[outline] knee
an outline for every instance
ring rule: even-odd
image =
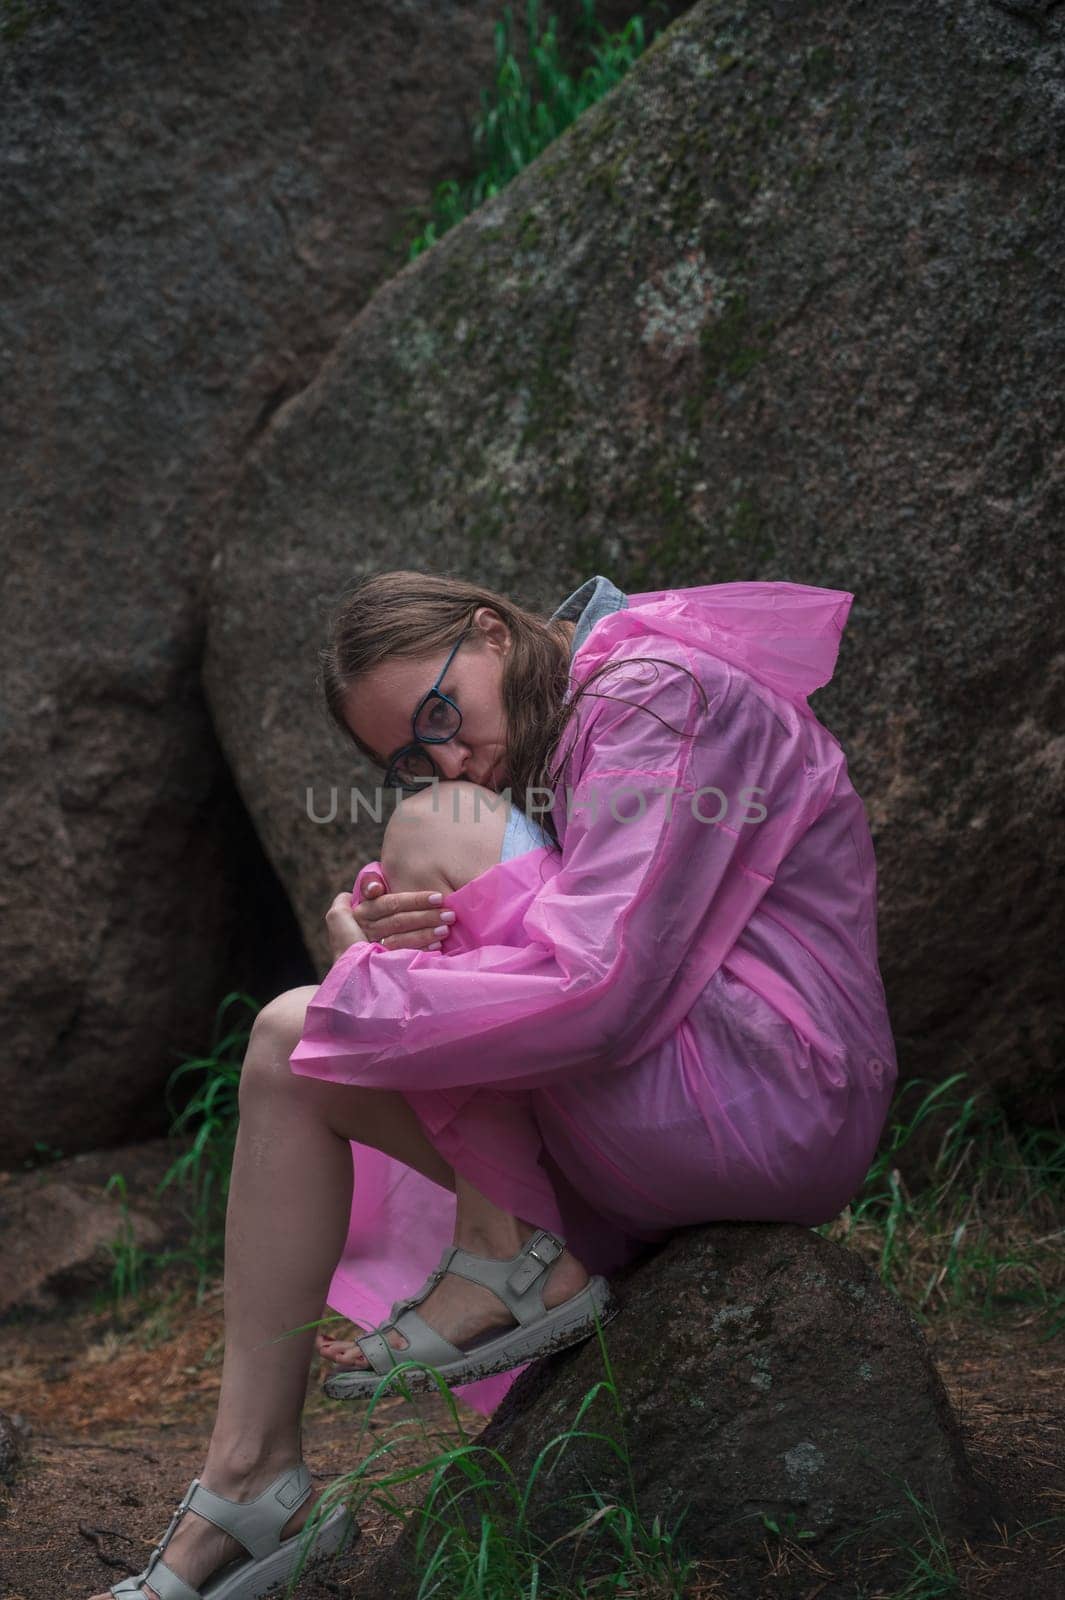
[[[242,1112],[252,1097],[259,1099],[265,1094],[289,1093],[302,1082],[289,1066],[289,1057],[302,1035],[308,1003],[315,992],[315,986],[304,986],[283,993],[263,1006],[255,1018],[240,1075],[239,1097]]]
[[[459,888],[498,861],[511,805],[503,795],[474,783],[458,780],[428,785],[399,803],[386,828],[380,860],[390,886],[398,891]]]

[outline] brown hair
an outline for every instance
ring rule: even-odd
[[[620,664],[609,660],[596,669],[571,699],[566,700],[571,652],[568,631],[562,622],[542,618],[483,585],[444,575],[398,570],[374,574],[358,582],[330,617],[326,644],[319,654],[320,674],[327,711],[346,738],[376,765],[384,767],[387,760],[350,730],[342,714],[342,701],[353,682],[387,658],[420,658],[442,650],[462,636],[479,606],[490,606],[508,626],[512,643],[505,659],[501,688],[507,727],[506,784],[513,798],[536,786],[553,791],[572,752],[556,767],[549,768],[548,759],[556,750],[578,703],[598,676]],[[555,848],[559,845],[551,811],[539,817]],[[655,661],[663,658],[637,657],[626,661]],[[672,732],[682,733],[652,711]]]

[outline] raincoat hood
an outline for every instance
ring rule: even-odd
[[[812,717],[806,697],[829,682],[835,669],[841,639],[854,598],[851,592],[784,582],[739,582],[627,594],[628,607],[600,620],[573,657],[570,675],[581,682],[613,653],[623,640],[664,635],[688,646],[694,645],[741,669]]]

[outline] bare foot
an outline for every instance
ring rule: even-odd
[[[430,1327],[461,1349],[467,1348],[478,1336],[518,1325],[502,1301],[491,1289],[449,1272],[416,1309]],[[550,1309],[569,1299],[587,1284],[590,1275],[568,1248],[548,1269],[541,1281],[545,1306]],[[352,1340],[333,1339],[319,1331],[317,1347],[324,1359],[339,1368],[369,1370],[371,1365],[353,1338],[366,1330],[354,1324]],[[493,1248],[483,1242],[456,1240],[472,1253],[507,1260],[537,1229],[519,1223],[519,1242],[512,1248]],[[408,1341],[393,1328],[384,1336],[396,1351],[407,1348]]]
[[[198,1588],[222,1567],[240,1557],[247,1557],[248,1551],[236,1540],[191,1510],[185,1512],[161,1560],[193,1588]],[[296,1535],[304,1525],[322,1491],[315,1489],[284,1526],[283,1539]],[[234,1499],[251,1499],[261,1491],[276,1473],[272,1472],[269,1477],[240,1491],[230,1488],[224,1491],[212,1484],[205,1485]],[[142,1585],[141,1593],[149,1600],[158,1600],[155,1589]],[[109,1593],[92,1596],[90,1600],[113,1600]]]

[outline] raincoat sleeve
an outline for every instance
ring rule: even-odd
[[[365,1086],[423,1089],[469,1085],[490,1069],[492,1083],[522,1088],[545,1084],[580,1067],[624,1066],[673,1032],[736,939],[771,882],[778,864],[828,801],[831,780],[817,771],[806,716],[732,664],[672,642],[654,670],[631,662],[601,678],[579,707],[571,783],[558,793],[563,858],[544,883],[534,881],[551,857],[541,849],[494,867],[448,898],[457,911],[468,888],[484,897],[487,879],[506,872],[527,901],[506,942],[434,951],[388,950],[376,943],[356,943],[339,957],[310,1003],[304,1034],[291,1059],[293,1070]]]

